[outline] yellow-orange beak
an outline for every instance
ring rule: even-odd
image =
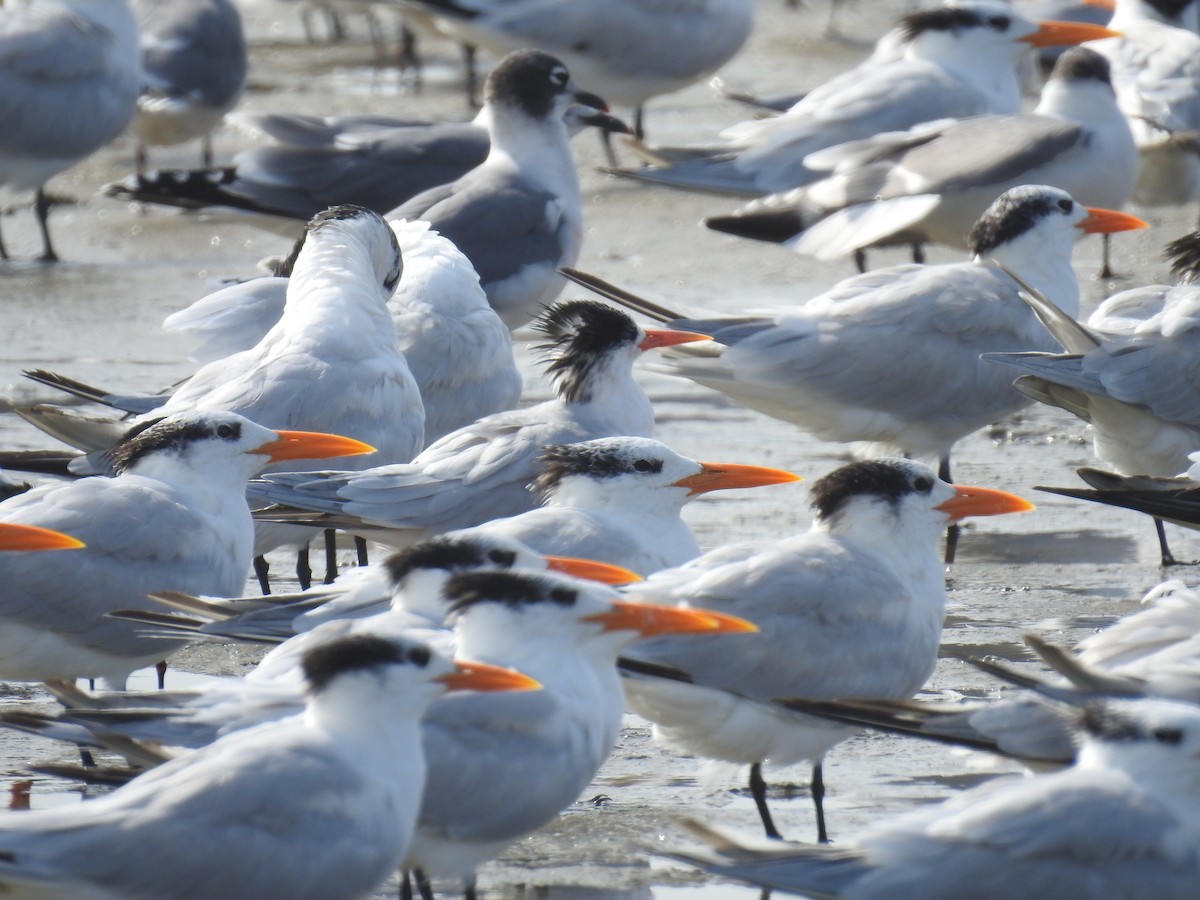
[[[689,488],[690,496],[715,490],[745,488],[802,481],[801,477],[787,471],[774,468],[746,465],[701,462],[702,471],[685,477],[673,483],[676,486]]]
[[[1093,24],[1059,21],[1041,21],[1039,25],[1039,30],[1020,39],[1034,47],[1061,46],[1071,46],[1089,41],[1121,36],[1121,32]]]
[[[639,349],[643,351],[691,342],[713,340],[710,336],[692,332],[663,329],[644,329],[645,338],[638,345]]]
[[[276,430],[277,438],[248,452],[269,456],[272,462],[277,462],[296,459],[321,459],[374,453],[376,448],[357,440],[337,435],[315,432]]]
[[[670,634],[689,634],[742,633],[758,631],[758,627],[739,617],[704,609],[614,601],[610,611],[586,617],[585,621],[597,622],[607,631],[627,630],[636,632],[645,637]]]
[[[540,682],[515,670],[483,663],[455,660],[456,670],[434,679],[445,685],[448,690],[469,690],[490,692],[539,690],[543,687]]]
[[[1148,227],[1148,223],[1138,217],[1125,213],[1109,209],[1094,207],[1085,207],[1090,215],[1076,226],[1086,233],[1114,233],[1124,231],[1141,229]]]
[[[947,514],[952,522],[973,516],[986,516],[1029,511],[1035,508],[1033,504],[1016,495],[998,490],[980,487],[955,485],[956,495],[936,508]]]
[[[13,523],[0,523],[0,551],[39,551],[77,549],[87,546],[81,541],[72,537],[50,529]]]
[[[1083,5],[1090,6],[1111,11],[1115,10],[1116,6],[1115,0],[1083,0]]]
[[[569,557],[553,556],[545,556],[549,569],[565,573],[575,577],[611,585],[621,585],[641,581],[643,576],[622,567],[597,561]]]

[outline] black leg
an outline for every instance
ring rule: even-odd
[[[325,571],[324,584],[330,584],[334,582],[338,575],[337,551],[336,542],[336,529],[326,529],[324,533],[325,555]]]
[[[357,559],[357,565],[361,567],[369,564],[367,543],[366,539],[356,535],[354,539]]]
[[[401,871],[399,896],[400,900],[414,900],[414,896],[413,892],[411,874],[409,870],[405,869]]]
[[[80,747],[79,752],[82,766],[86,768],[96,768],[97,764],[90,750],[85,748]]]
[[[1164,567],[1178,565],[1179,561],[1174,557],[1170,550],[1165,532],[1164,522],[1161,518],[1154,517],[1153,519],[1160,548],[1161,560],[1160,565]]]
[[[854,255],[854,260],[857,271],[861,274],[865,273],[867,270],[867,259],[865,249],[860,248],[855,250]]]
[[[644,105],[640,105],[635,109],[634,118],[634,136],[640,140],[643,140],[645,136],[644,123]]]
[[[463,61],[465,72],[465,86],[468,102],[473,108],[478,108],[480,104],[478,98],[478,76],[476,64],[476,48],[468,44],[462,44],[462,51]]]
[[[915,243],[911,245],[911,253],[912,259],[915,264],[924,264],[926,260],[924,246],[922,243]]]
[[[139,142],[135,151],[135,164],[136,172],[139,176],[145,173],[148,161],[148,153],[145,145]]]
[[[5,260],[10,259],[5,245],[3,241],[2,236],[0,236],[0,260]]]
[[[168,663],[164,660],[157,662],[156,664],[157,684],[160,691],[165,689],[165,678],[168,667]]]
[[[59,260],[52,246],[48,226],[48,216],[50,203],[43,188],[39,188],[35,195],[35,209],[43,242],[43,252],[39,260],[46,262],[54,262]]]
[[[264,556],[256,556],[253,561],[253,568],[261,591],[264,596],[271,594],[269,578],[269,564]]]
[[[946,536],[946,544],[944,562],[948,564],[953,563],[955,559],[957,545],[960,534],[960,526],[956,523],[952,523],[947,527]],[[939,478],[948,483],[954,483],[951,475],[949,453],[947,455],[939,459],[938,474]]]
[[[434,900],[434,894],[429,877],[421,869],[414,869],[413,874],[417,888],[421,896],[422,900]]]
[[[212,137],[210,133],[202,138],[201,147],[202,164],[204,168],[211,168],[214,160]]]
[[[751,765],[749,787],[768,837],[774,839],[782,839],[782,836],[776,828],[767,805],[766,786],[762,773],[762,764],[757,762]]]
[[[811,794],[816,812],[818,843],[829,843],[823,807],[823,802],[825,795],[825,786],[823,776],[823,767],[820,761],[813,765],[811,781]]]
[[[473,875],[464,881],[464,900],[477,900],[477,886],[476,879]]]
[[[312,572],[309,560],[309,550],[307,545],[298,551],[297,556],[296,573],[300,586],[302,590],[307,590],[311,587],[312,579]]]
[[[1102,235],[1102,267],[1098,277],[1105,279],[1110,278],[1114,275],[1111,267],[1111,235],[1107,233]]]

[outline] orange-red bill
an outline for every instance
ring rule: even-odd
[[[315,432],[276,430],[276,439],[260,446],[249,452],[268,456],[274,462],[298,459],[321,459],[375,453],[375,448],[363,442],[350,438],[337,435]]]
[[[82,541],[57,531],[40,527],[11,523],[0,523],[0,551],[41,551],[71,549],[78,549],[86,546]]]
[[[692,332],[667,329],[644,329],[645,338],[639,344],[639,349],[643,351],[686,343],[712,340],[711,336]]]
[[[674,482],[674,486],[687,487],[692,495],[723,489],[733,489],[763,486],[801,481],[802,477],[784,470],[761,466],[702,462],[702,472],[687,476]]]
[[[545,556],[549,569],[562,572],[575,577],[612,585],[627,584],[643,580],[641,575],[622,567],[592,560],[558,556]]]
[[[448,690],[469,690],[490,692],[539,690],[543,687],[540,682],[515,670],[478,662],[455,660],[456,670],[434,679],[445,685]]]
[[[1148,227],[1148,223],[1138,217],[1115,210],[1096,207],[1085,207],[1090,215],[1077,226],[1086,233],[1114,233],[1124,231],[1141,229]]]
[[[1034,47],[1071,46],[1089,41],[1121,36],[1121,32],[1093,24],[1050,20],[1039,22],[1039,30],[1020,39]]]
[[[610,611],[587,617],[585,621],[598,622],[607,631],[627,630],[637,632],[645,637],[670,634],[692,634],[739,633],[756,632],[759,628],[748,621],[739,617],[704,609],[615,601]]]
[[[955,485],[956,495],[936,508],[944,512],[954,521],[973,516],[987,516],[1029,511],[1035,509],[1034,505],[1025,499],[1010,493],[994,489],[971,486]]]

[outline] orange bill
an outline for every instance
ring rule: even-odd
[[[610,611],[587,617],[585,621],[598,622],[607,631],[627,630],[636,632],[645,637],[670,634],[690,634],[745,633],[758,631],[757,626],[739,617],[704,609],[615,601]]]
[[[277,438],[248,452],[269,456],[272,462],[277,462],[296,459],[321,459],[374,453],[376,448],[357,440],[337,435],[315,432],[276,430]]]
[[[549,556],[545,557],[549,569],[565,573],[575,577],[612,585],[627,584],[643,580],[641,575],[622,567],[597,561],[569,557]]]
[[[1069,46],[1080,44],[1089,41],[1122,36],[1120,32],[1099,25],[1061,21],[1040,21],[1039,30],[1020,39],[1034,47]]]
[[[715,490],[745,488],[795,482],[802,480],[801,476],[779,469],[748,465],[701,462],[701,472],[679,479],[673,485],[688,488],[691,495],[703,493]]]
[[[483,663],[455,660],[456,670],[434,679],[445,685],[448,690],[470,690],[488,692],[541,690],[542,686],[540,682],[515,670]]]
[[[11,523],[0,523],[0,551],[41,551],[71,549],[78,549],[86,546],[82,541],[53,530],[34,526]]]
[[[1085,207],[1090,215],[1077,226],[1086,233],[1110,233],[1147,228],[1149,224],[1138,217],[1125,213],[1109,209],[1094,207]]]
[[[955,485],[956,495],[936,508],[946,513],[952,522],[974,516],[987,516],[1029,511],[1035,508],[1033,504],[1013,494],[995,489],[971,486]]]
[[[638,345],[639,349],[643,351],[692,342],[713,340],[710,336],[692,332],[667,329],[644,329],[645,338]]]

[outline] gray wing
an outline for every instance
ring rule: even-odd
[[[246,47],[239,12],[230,0],[209,0],[202,2],[187,0],[138,0],[143,72],[150,89],[168,96],[194,98],[204,105],[221,108],[235,103],[245,84],[247,69]]]

